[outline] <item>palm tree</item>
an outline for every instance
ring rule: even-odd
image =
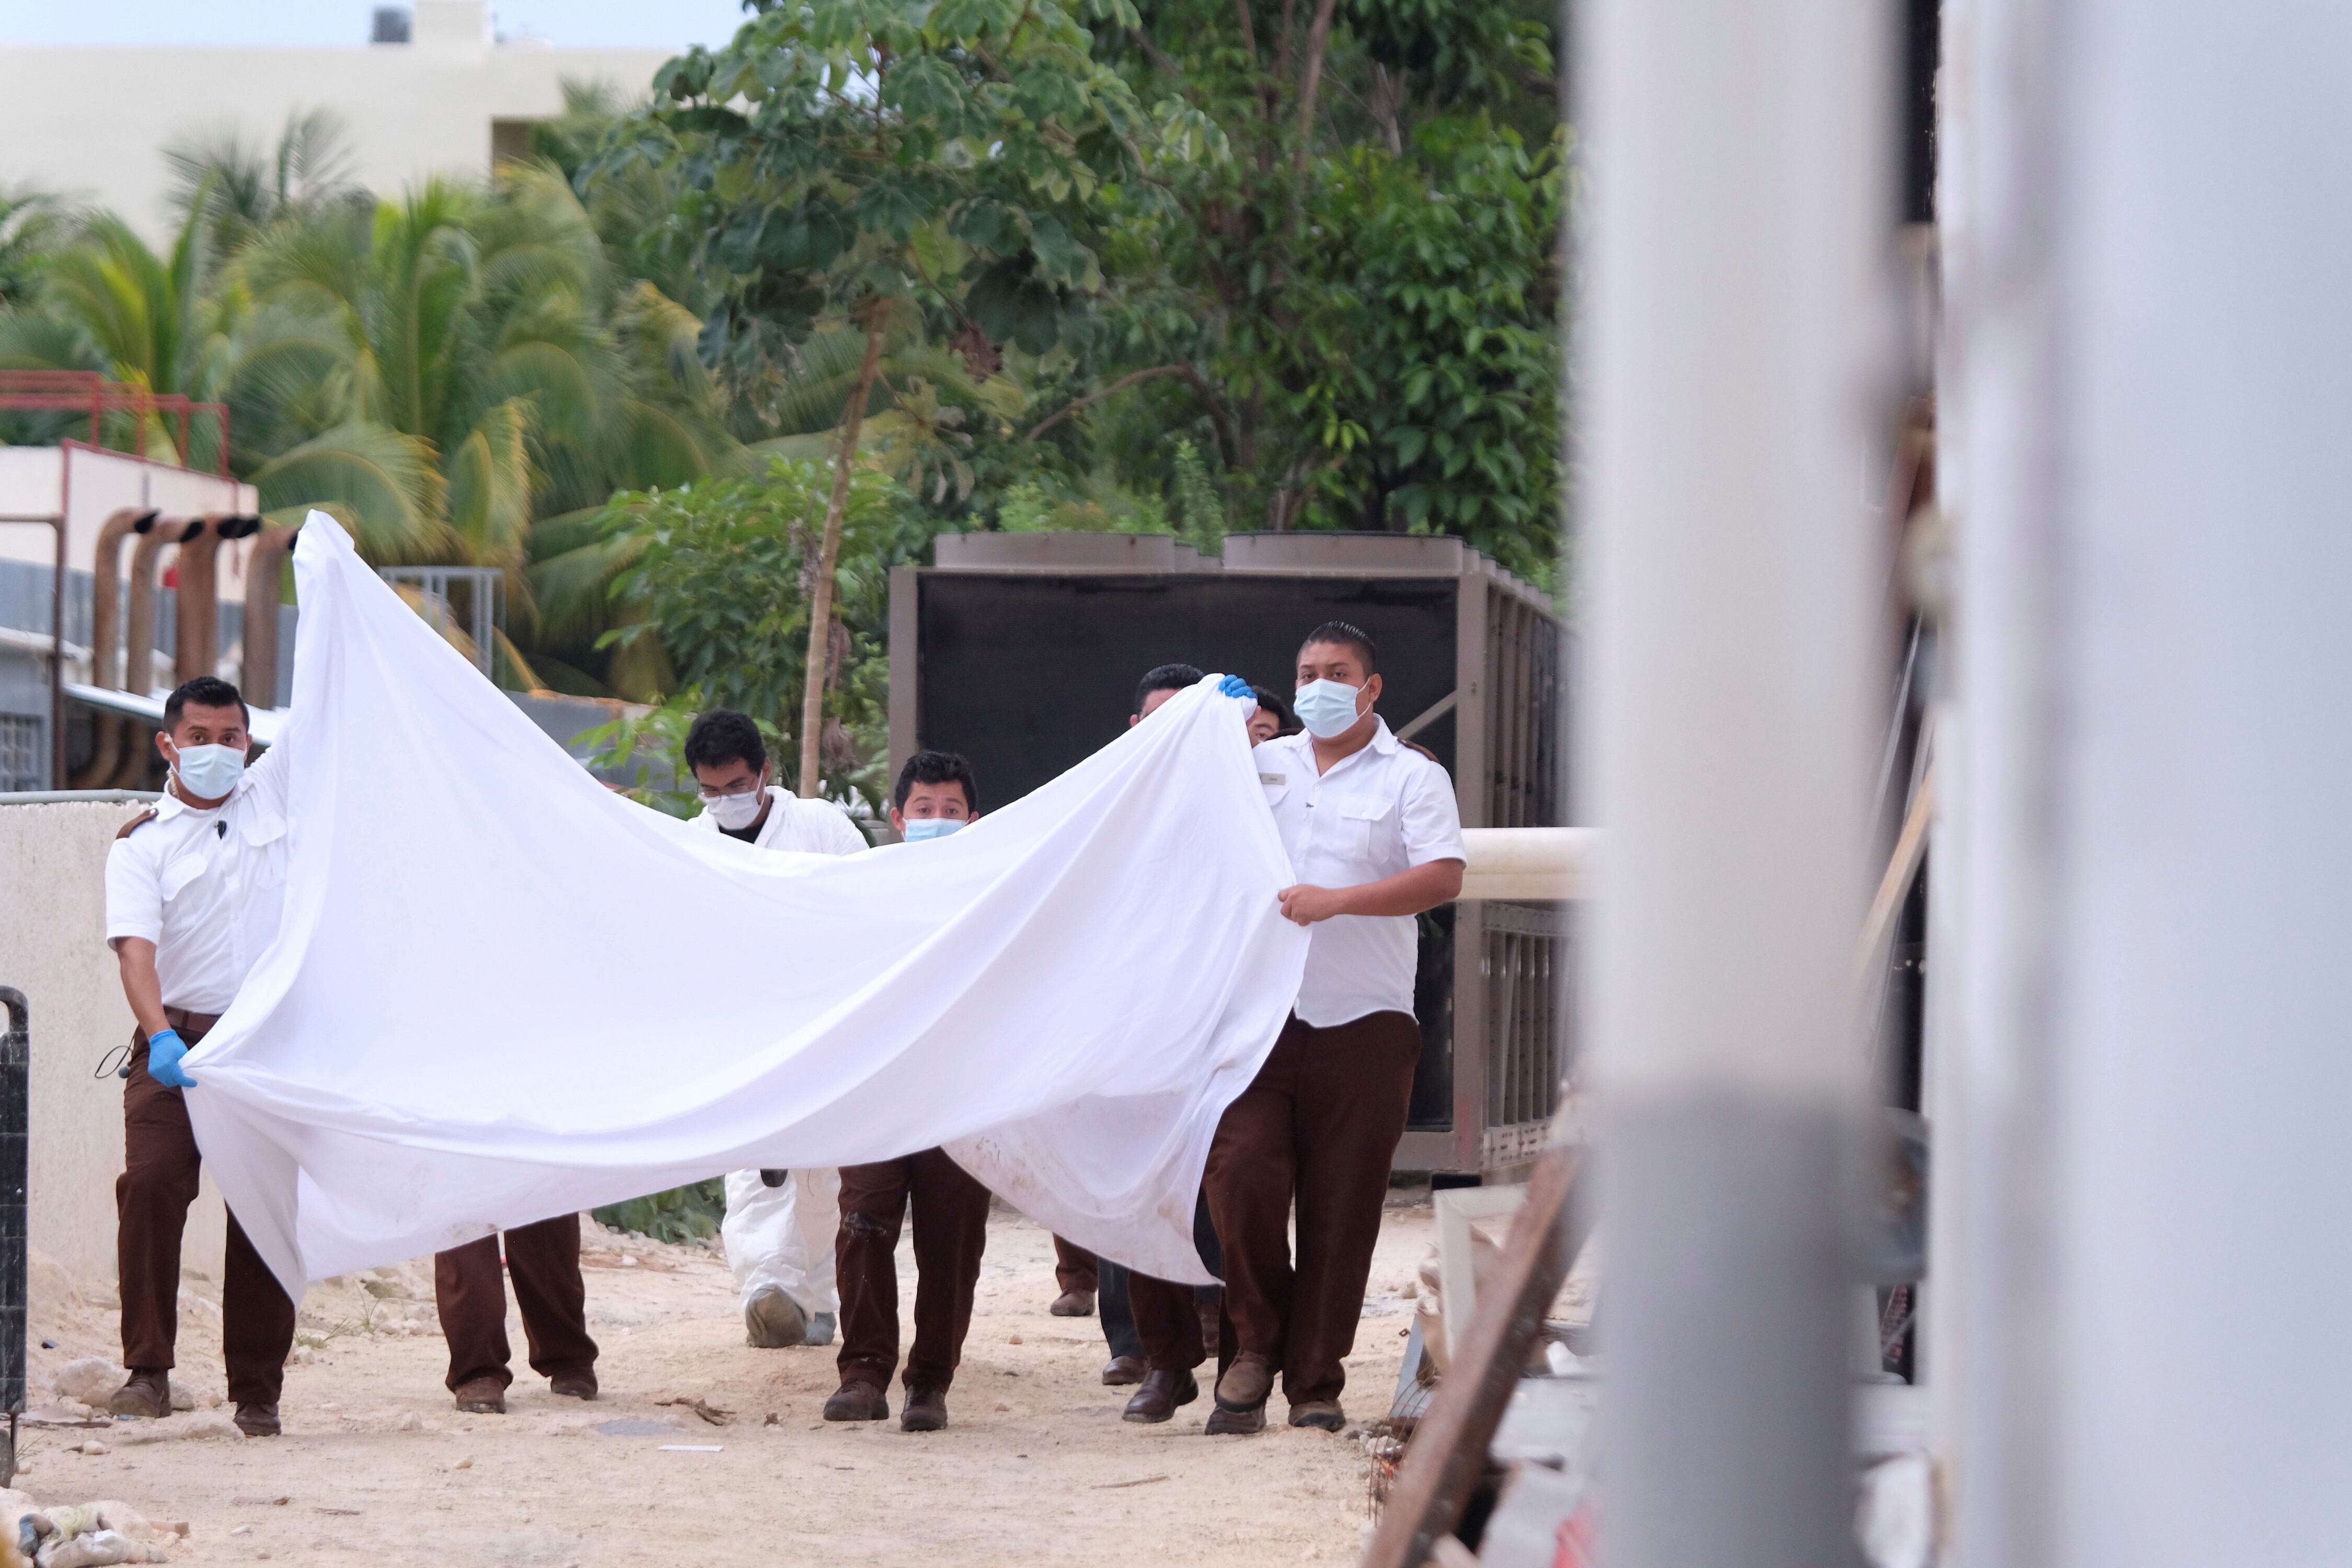
[[[252,243],[235,266],[238,420],[279,451],[255,471],[268,501],[278,488],[331,495],[356,512],[390,510],[404,496],[412,513],[384,530],[375,548],[397,558],[492,564],[506,570],[516,676],[539,679],[520,647],[538,642],[540,605],[530,566],[534,523],[595,507],[617,489],[678,484],[734,462],[737,451],[711,411],[711,393],[689,348],[699,322],[646,282],[619,287],[595,229],[562,176],[549,164],[508,165],[489,193],[432,180],[367,216],[331,207],[277,223]],[[557,620],[569,626],[592,607],[560,605]]]

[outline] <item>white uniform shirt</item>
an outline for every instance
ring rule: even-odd
[[[840,806],[822,799],[804,799],[772,784],[767,790],[772,805],[751,845],[758,848],[835,855],[854,853],[869,847],[864,834]],[[720,831],[707,806],[689,821],[714,833]]]
[[[194,810],[168,790],[156,807],[156,816],[111,845],[106,865],[107,937],[110,947],[128,936],[153,941],[163,1005],[212,1016],[226,1012],[250,968],[275,938],[282,911],[289,845],[286,815],[286,764],[283,740],[244,773],[224,805],[209,810]]]
[[[1253,750],[1262,785],[1298,881],[1334,889],[1377,881],[1436,860],[1466,859],[1453,784],[1441,765],[1396,739],[1381,720],[1370,743],[1318,777],[1312,738],[1304,732],[1266,741]],[[1304,978],[1295,1012],[1308,1026],[1328,1028],[1380,1011],[1412,1012],[1417,947],[1415,918],[1342,915],[1312,925]]]

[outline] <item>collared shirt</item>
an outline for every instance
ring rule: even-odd
[[[869,847],[864,834],[840,806],[821,799],[804,799],[772,784],[767,791],[771,800],[768,812],[752,843],[755,847],[817,854],[842,855],[862,851]],[[719,833],[716,820],[706,807],[689,821],[708,830]]]
[[[1434,861],[1466,858],[1452,782],[1442,766],[1395,738],[1382,720],[1369,743],[1318,776],[1311,735],[1302,733],[1268,740],[1253,750],[1262,787],[1299,882],[1337,889],[1380,880]],[[1332,1027],[1379,1011],[1412,1012],[1417,951],[1415,917],[1342,915],[1315,923],[1296,1014],[1311,1027]]]
[[[245,772],[225,803],[212,809],[195,809],[168,791],[155,807],[156,816],[111,845],[106,865],[107,938],[110,946],[130,936],[153,942],[163,1005],[213,1016],[226,1011],[246,975],[276,936],[281,916],[289,848],[284,739]]]

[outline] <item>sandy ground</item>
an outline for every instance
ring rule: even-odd
[[[184,1289],[179,1382],[199,1408],[163,1422],[26,1431],[19,1488],[46,1504],[119,1497],[156,1521],[187,1523],[172,1562],[560,1565],[780,1563],[1159,1563],[1344,1562],[1355,1557],[1366,1519],[1366,1458],[1358,1439],[1284,1426],[1278,1394],[1263,1436],[1208,1439],[1206,1396],[1159,1427],[1121,1422],[1127,1391],[1100,1384],[1106,1353],[1096,1321],[1054,1319],[1051,1237],[1029,1221],[1001,1212],[992,1223],[975,1316],[943,1433],[907,1436],[890,1423],[825,1425],[818,1410],[835,1385],[832,1348],[760,1352],[745,1347],[732,1280],[718,1255],[589,1228],[586,1279],[604,1394],[593,1405],[558,1398],[520,1363],[523,1334],[509,1312],[519,1374],[505,1417],[461,1415],[441,1386],[446,1362],[432,1310],[429,1260],[320,1285],[307,1297],[278,1440],[244,1440],[226,1422],[215,1287],[192,1276]],[[1404,1292],[1433,1233],[1425,1193],[1392,1194],[1349,1379],[1350,1415],[1371,1420],[1386,1411],[1412,1311]],[[36,1266],[32,1320],[34,1405],[68,1358],[120,1354],[111,1300]],[[912,1261],[901,1246],[902,1300],[911,1301]],[[716,1425],[694,1413],[696,1400],[727,1415]],[[620,1436],[596,1430],[613,1421],[638,1424]]]

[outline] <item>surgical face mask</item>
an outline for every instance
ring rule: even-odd
[[[247,765],[245,748],[216,744],[179,747],[173,764],[184,795],[198,799],[216,799],[230,795]]]
[[[767,798],[766,790],[762,788],[742,794],[704,797],[705,807],[719,827],[733,831],[740,831],[750,826],[759,816]]]
[[[923,842],[950,835],[968,825],[964,820],[947,818],[920,818],[905,821],[903,837],[906,842],[914,843]]]
[[[1360,716],[1358,707],[1361,689],[1327,679],[1315,679],[1297,689],[1293,708],[1299,721],[1311,734],[1323,740],[1336,739],[1357,723]]]

